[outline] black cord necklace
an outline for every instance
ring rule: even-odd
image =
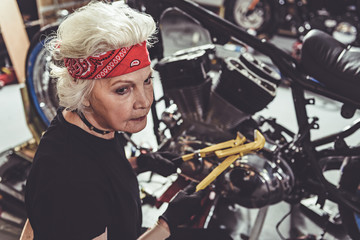
[[[100,134],[105,135],[110,133],[113,131],[109,131],[101,130],[95,127],[87,120],[82,112],[77,112],[77,114],[86,126],[91,130]]]

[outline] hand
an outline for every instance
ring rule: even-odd
[[[171,200],[167,209],[160,217],[166,221],[169,226],[171,232],[179,225],[183,224],[189,221],[191,217],[197,213],[200,209],[201,205],[201,201],[205,194],[205,190],[201,190],[197,192],[194,192],[196,187],[196,183],[192,182],[186,187],[182,190],[178,192],[172,200]]]
[[[171,160],[177,158],[178,156],[179,155],[173,153],[167,152],[149,152],[151,153],[142,154],[139,156],[137,158],[138,173],[144,172],[147,171],[152,171],[157,173],[165,177],[166,177],[176,172],[176,168],[177,169],[175,165]]]

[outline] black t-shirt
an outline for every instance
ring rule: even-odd
[[[27,181],[25,199],[28,216],[34,231],[35,240],[54,240],[58,239],[77,240],[88,240],[100,235],[107,229],[109,239],[113,240],[124,239],[128,240],[135,239],[139,236],[141,227],[141,208],[137,178],[124,154],[124,148],[120,135],[116,133],[114,139],[107,140],[91,135],[80,128],[67,122],[59,109],[58,113],[42,138],[35,156],[30,174]]]

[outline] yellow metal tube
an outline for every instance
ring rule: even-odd
[[[227,141],[217,144],[201,149],[195,153],[187,154],[182,156],[182,160],[185,161],[187,161],[193,159],[198,153],[200,156],[201,157],[205,157],[209,155],[214,154],[215,151],[222,149],[228,148],[232,148],[236,146],[238,146],[242,144],[246,141],[246,138],[242,135],[239,133],[237,133],[237,135],[236,139]]]
[[[233,155],[228,157],[220,164],[214,169],[213,169],[211,173],[206,176],[196,187],[196,191],[198,191],[204,189],[212,182],[226,169],[240,156],[238,153],[237,155]]]
[[[228,156],[241,153],[244,155],[249,153],[255,151],[259,150],[264,147],[265,143],[265,139],[261,133],[257,130],[255,130],[255,141],[250,143],[245,144],[240,146],[234,147],[228,149],[215,151],[215,155],[219,158],[223,158]]]
[[[225,160],[209,173],[196,187],[196,191],[198,191],[204,189],[213,181],[238,158],[248,153],[259,150],[263,147],[265,143],[265,139],[261,133],[257,130],[255,130],[255,141],[244,145],[239,146],[224,150],[219,150],[214,153],[220,158],[227,157]]]

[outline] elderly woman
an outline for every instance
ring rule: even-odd
[[[30,223],[36,240],[72,239],[76,240],[89,239],[157,239],[164,239],[170,236],[169,230],[189,219],[200,205],[201,192],[194,193],[191,187],[179,192],[155,226],[140,237],[142,216],[138,184],[134,168],[140,171],[154,170],[165,176],[175,172],[176,168],[167,158],[172,155],[157,153],[141,155],[130,164],[124,153],[124,144],[118,131],[133,133],[139,132],[146,126],[147,118],[153,99],[152,71],[147,46],[151,45],[156,28],[153,20],[150,16],[138,12],[119,2],[112,4],[100,2],[93,2],[79,9],[62,22],[56,35],[49,40],[47,46],[56,62],[63,63],[52,67],[52,75],[58,79],[57,90],[61,106],[51,124],[41,139],[26,186],[26,207]]]

